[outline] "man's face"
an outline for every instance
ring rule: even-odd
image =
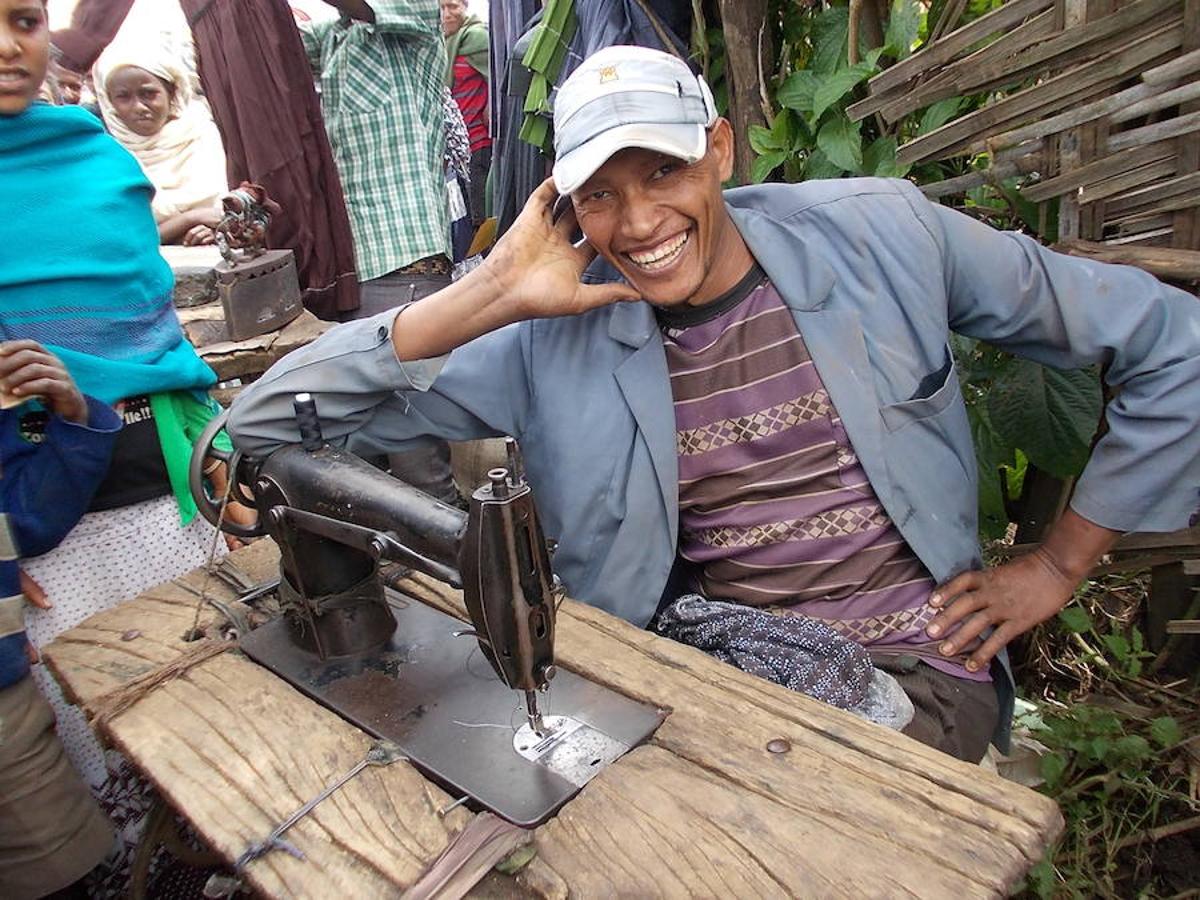
[[[107,79],[107,89],[116,114],[125,126],[138,135],[148,137],[157,134],[170,118],[172,94],[170,86],[151,73],[137,67],[127,66],[117,70]]]
[[[457,32],[466,16],[466,4],[461,0],[440,0],[440,16],[443,35],[450,36]]]
[[[66,105],[76,105],[80,103],[82,93],[83,79],[80,74],[55,63],[54,69],[62,102]]]
[[[39,0],[0,0],[0,115],[13,115],[23,112],[35,98],[45,77],[49,60],[49,34],[44,3]]]
[[[707,155],[693,164],[646,149],[630,148],[613,155],[572,197],[579,224],[589,243],[619,271],[644,300],[660,306],[700,304],[716,298],[725,288],[734,268],[741,266],[745,257],[728,251],[743,244],[727,214],[720,187],[732,172],[732,136],[727,122],[722,119],[710,130]]]

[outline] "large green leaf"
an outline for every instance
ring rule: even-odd
[[[818,80],[815,74],[809,70],[802,70],[793,73],[781,84],[776,94],[776,100],[782,106],[806,114],[812,111],[814,95],[818,85]]]
[[[893,135],[878,138],[866,147],[863,153],[863,161],[862,170],[864,174],[880,177],[899,178],[907,174],[909,166],[899,164],[896,160],[897,146],[897,140]]]
[[[845,171],[857,172],[861,170],[863,159],[859,129],[861,123],[851,123],[843,113],[829,119],[821,128],[817,136],[817,146],[830,161]]]
[[[779,149],[791,149],[796,139],[796,116],[789,110],[785,108],[780,110],[774,117],[770,131],[774,145]]]
[[[964,99],[959,97],[950,97],[936,102],[927,107],[922,115],[917,131],[918,136],[926,134],[937,129],[952,119],[964,105]]]
[[[1059,371],[1022,359],[1005,369],[993,384],[987,398],[989,417],[997,432],[1007,441],[1023,450],[1032,464],[1053,475],[1064,478],[1078,474],[1086,463],[1091,439],[1098,425],[1102,404],[1100,385],[1093,370]]]
[[[771,150],[760,155],[753,161],[751,172],[752,183],[760,183],[768,177],[775,168],[782,164],[789,155],[788,150]]]
[[[885,35],[885,48],[889,55],[902,59],[911,54],[913,45],[917,39],[921,23],[921,7],[913,0],[893,0]]]
[[[805,180],[836,178],[842,175],[846,170],[832,162],[818,147],[810,153],[805,161],[804,176]]]
[[[818,119],[824,111],[840,100],[856,86],[871,76],[875,71],[875,65],[861,62],[854,65],[820,77],[813,95],[811,114],[814,121]]]
[[[751,148],[758,154],[762,154],[782,149],[784,145],[778,142],[770,129],[758,124],[751,124],[748,131],[748,135]]]
[[[967,411],[976,457],[978,475],[979,531],[985,539],[996,539],[1004,536],[1009,523],[1000,471],[1001,466],[1013,465],[1014,449],[995,431],[988,417],[986,405],[978,403],[968,403]]]
[[[810,63],[810,68],[819,75],[828,75],[847,65],[847,47],[849,23],[847,6],[831,6],[816,16],[813,22],[812,40],[813,44],[813,53]]]

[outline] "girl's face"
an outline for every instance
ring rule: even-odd
[[[107,90],[117,116],[127,128],[140,136],[149,137],[158,133],[170,119],[173,88],[161,79],[141,68],[128,66],[118,69],[107,78]]]
[[[24,111],[36,96],[45,77],[49,58],[49,33],[44,2],[40,0],[0,0],[0,115],[15,115]]]

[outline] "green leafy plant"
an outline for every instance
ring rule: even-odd
[[[951,344],[968,414],[978,462],[981,533],[988,538],[1002,537],[1008,524],[1007,502],[1017,497],[1028,462],[1061,479],[1080,473],[1086,461],[1103,406],[1098,376],[1094,369],[1061,371],[1013,356],[984,343],[954,334]]]
[[[776,85],[775,98],[778,109],[769,128],[753,125],[749,138],[757,156],[751,173],[755,182],[762,181],[782,167],[786,181],[856,174],[902,177],[909,169],[896,163],[897,136],[884,132],[875,120],[852,122],[845,112],[861,85],[881,70],[881,61],[906,57],[917,41],[923,21],[922,7],[914,0],[893,0],[883,47],[870,48],[860,38],[854,63],[850,62],[849,45],[850,34],[849,9],[846,5],[807,8],[792,4],[781,12],[781,47],[790,71]]]

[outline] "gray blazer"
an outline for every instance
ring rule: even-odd
[[[788,305],[876,493],[898,528],[937,581],[978,565],[976,464],[966,414],[947,342],[952,329],[1061,369],[1106,362],[1109,382],[1123,387],[1107,413],[1110,427],[1079,482],[1071,505],[1087,519],[1116,530],[1170,530],[1187,525],[1200,501],[1200,302],[1138,270],[1061,256],[1018,234],[1001,233],[930,202],[904,180],[854,179],[742,188],[727,192],[727,204],[738,229]],[[314,394],[327,437],[360,453],[379,452],[424,434],[457,440],[508,434],[520,441],[547,533],[560,541],[554,564],[571,595],[643,626],[653,615],[675,558],[677,531],[677,467],[673,408],[663,347],[650,306],[623,303],[574,317],[518,323],[479,338],[443,358],[400,364],[390,346],[393,312],[341,326],[283,360],[244,392],[234,405],[230,429],[237,446],[255,454],[298,439],[290,399],[299,390]]]

